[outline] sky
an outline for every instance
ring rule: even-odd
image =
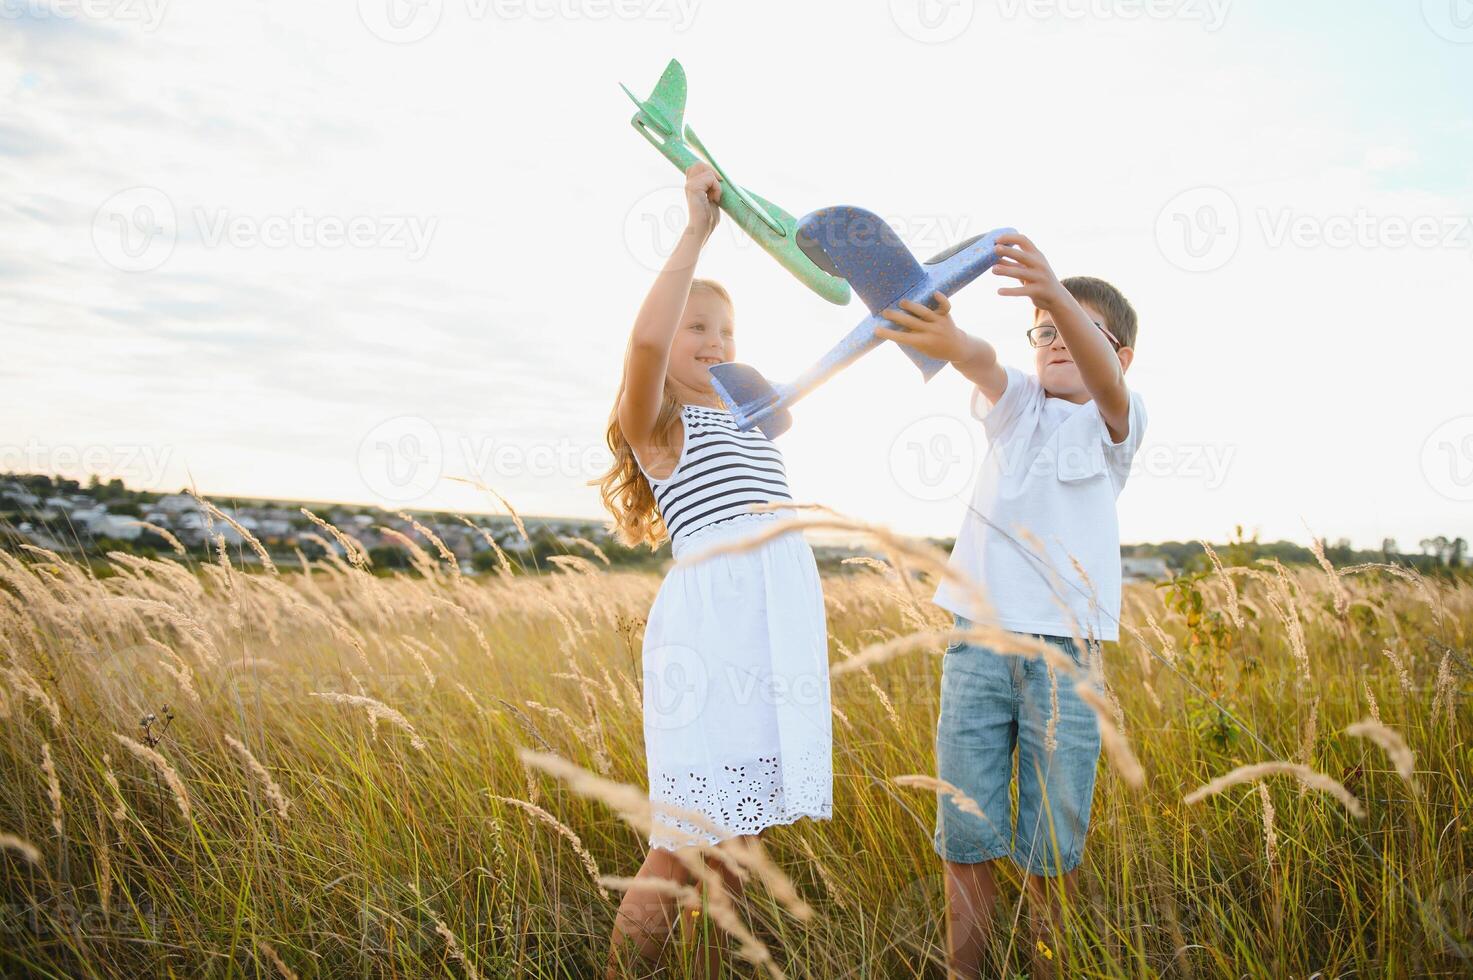
[[[632,318],[681,225],[681,174],[634,132],[619,81],[646,95],[672,57],[690,77],[686,118],[733,179],[797,214],[840,202],[879,212],[922,259],[959,239],[1005,225],[1029,233],[1061,275],[1095,274],[1119,285],[1141,316],[1136,358],[1126,379],[1148,408],[1144,444],[1119,503],[1122,540],[1223,539],[1239,524],[1267,539],[1348,538],[1359,547],[1473,533],[1473,315],[1473,2],[1464,0],[876,0],[798,4],[748,0],[312,0],[223,4],[206,0],[0,0],[0,469],[121,480],[138,489],[353,502],[482,513],[495,507],[478,480],[527,513],[603,517],[594,480],[607,462],[604,435]],[[968,410],[969,383],[949,368],[927,383],[893,345],[883,345],[794,407],[795,427],[780,439],[794,496],[911,534],[952,535],[985,443]],[[777,381],[796,376],[865,315],[859,300],[840,308],[807,291],[726,219],[703,254],[698,274],[722,280],[736,300],[737,356]],[[956,323],[994,343],[1004,361],[1030,371],[1029,306],[988,275],[953,298]]]

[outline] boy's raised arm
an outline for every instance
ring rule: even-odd
[[[1008,234],[998,238],[998,261],[993,270],[995,274],[1017,279],[1022,285],[998,289],[1000,295],[1029,297],[1037,309],[1048,312],[1076,364],[1085,387],[1096,404],[1113,440],[1118,443],[1129,434],[1129,395],[1120,361],[1106,336],[1059,280],[1038,248],[1023,234]]]
[[[970,352],[961,359],[954,361],[953,366],[980,389],[990,404],[996,404],[1006,389],[1008,379],[1006,370],[999,360],[995,348],[985,340],[968,334],[966,338]]]
[[[935,309],[904,299],[899,308],[882,311],[884,318],[904,329],[876,328],[875,335],[910,347],[930,356],[949,361],[961,373],[979,387],[990,403],[996,403],[1006,388],[1007,376],[1005,368],[999,363],[995,349],[983,339],[968,334],[957,327],[950,315],[951,305],[945,294],[938,292],[932,294],[938,305]]]

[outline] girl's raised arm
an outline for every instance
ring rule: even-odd
[[[688,225],[648,293],[636,317],[631,336],[618,415],[625,439],[635,446],[647,445],[651,440],[662,397],[670,348],[688,298],[699,253],[718,221],[721,189],[716,172],[706,163],[697,163],[686,171],[685,191],[689,214]]]

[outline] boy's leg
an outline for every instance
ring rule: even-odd
[[[968,800],[960,802],[945,794],[939,795],[933,846],[946,866],[948,961],[953,975],[969,977],[978,975],[996,892],[990,861],[1012,852],[1009,789],[1012,756],[1017,736],[1017,695],[1021,675],[1019,660],[976,645],[953,644],[943,656],[941,708],[936,737],[937,777],[955,786]],[[959,628],[970,628],[966,620],[957,619]]]
[[[1078,867],[1059,876],[1049,877],[1030,874],[1026,875],[1026,890],[1029,901],[1031,921],[1033,925],[1032,946],[1033,976],[1042,978],[1062,976],[1060,941],[1064,904],[1071,903],[1077,893]]]
[[[1035,964],[1040,975],[1050,975],[1059,969],[1058,937],[1062,919],[1062,904],[1074,898],[1090,815],[1100,743],[1097,718],[1075,691],[1074,684],[1088,676],[1088,665],[1074,641],[1065,638],[1042,637],[1060,647],[1082,670],[1078,677],[1050,671],[1040,659],[1027,661],[1019,719],[1018,750],[1019,797],[1015,860],[1026,873],[1035,931]],[[1049,949],[1047,953],[1036,945],[1040,942]]]
[[[990,925],[998,894],[992,861],[965,863],[945,861],[945,874],[947,960],[952,977],[967,980],[982,976],[981,965],[990,933]]]

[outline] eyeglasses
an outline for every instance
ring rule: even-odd
[[[1050,346],[1057,340],[1058,334],[1057,328],[1052,324],[1042,324],[1030,328],[1026,333],[1032,348],[1042,348]],[[1118,352],[1123,346],[1103,324],[1097,321],[1093,321],[1109,340],[1114,350]]]

